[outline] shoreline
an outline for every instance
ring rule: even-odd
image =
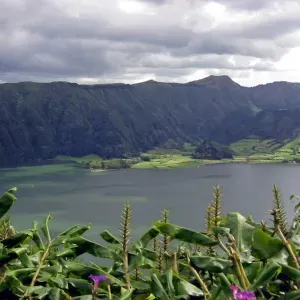
[[[135,164],[128,168],[122,168],[94,169],[83,167],[82,163],[66,162],[52,163],[25,165],[13,167],[0,167],[0,172],[5,170],[10,171],[17,170],[21,168],[31,168],[44,167],[54,168],[54,166],[64,166],[68,167],[73,166],[76,170],[76,168],[93,173],[100,173],[110,171],[114,171],[126,169],[157,170],[181,169],[190,168],[199,168],[203,166],[211,165],[226,164],[242,164],[257,165],[261,164],[288,165],[300,166],[300,164],[294,161],[286,161],[273,159],[265,160],[255,159],[251,159],[247,161],[246,157],[242,156],[238,156],[233,159],[223,160],[200,160],[198,161],[193,159],[187,160],[178,160],[177,162],[178,156],[171,154],[167,159],[161,158],[148,162],[142,162]],[[181,159],[183,157],[178,157]]]
[[[186,166],[174,165],[171,167],[163,166],[159,166],[153,165],[152,167],[150,166],[135,167],[135,165],[129,168],[109,169],[96,169],[90,170],[88,169],[89,172],[94,173],[110,171],[115,171],[127,169],[142,170],[167,170],[178,169],[195,168],[199,168],[210,165],[231,164],[235,164],[256,165],[267,165],[265,164],[271,165],[269,164],[276,165],[289,165],[300,166],[300,164],[299,164],[295,162],[285,162],[273,160],[274,161],[263,161],[255,160],[247,162],[246,160],[229,160],[225,161],[225,160],[221,161],[217,160],[211,160],[211,162],[206,161],[204,162],[199,162],[199,163],[192,166]]]
[[[87,169],[88,171],[92,173],[96,173],[108,171],[109,170],[103,169]]]

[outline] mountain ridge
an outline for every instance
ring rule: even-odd
[[[249,88],[249,89],[258,87],[263,86],[272,85],[277,83],[282,84],[292,84],[299,85],[300,87],[300,82],[280,81],[275,81],[262,84],[260,84],[252,86],[244,86],[240,84],[233,80],[230,76],[226,75],[211,75],[198,79],[182,83],[174,81],[157,81],[153,79],[150,79],[143,81],[131,84],[122,82],[98,83],[89,84],[67,81],[63,81],[59,80],[59,81],[40,82],[30,81],[8,82],[0,82],[0,87],[1,85],[10,84],[18,84],[27,83],[42,84],[59,83],[63,83],[74,84],[82,86],[104,86],[123,85],[127,85],[132,86],[140,84],[154,83],[170,84],[187,85],[191,84],[204,83],[207,81],[212,80],[216,81],[216,82],[223,79],[234,84],[244,88]]]
[[[300,84],[276,82],[272,84],[248,88],[241,86],[227,76],[210,76],[200,80],[183,84],[177,83],[162,83],[154,81],[148,81],[137,84],[102,84],[84,85],[60,81],[49,83],[21,82],[0,84],[0,166],[21,164],[40,159],[50,159],[58,155],[81,156],[92,153],[105,157],[121,157],[125,155],[137,155],[141,152],[163,145],[169,140],[179,143],[210,140],[227,144],[248,136],[253,132],[262,137],[268,136],[277,139],[282,139],[295,136],[299,132],[300,106]]]

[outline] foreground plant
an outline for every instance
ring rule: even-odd
[[[106,242],[105,246],[82,237],[90,228],[90,224],[84,226],[74,225],[54,237],[49,228],[51,217],[47,217],[42,225],[35,222],[32,229],[16,232],[11,228],[6,214],[16,199],[16,189],[11,189],[0,197],[0,270],[1,274],[0,289],[0,299],[23,299],[76,300],[116,299],[127,300],[160,299],[164,300],[189,299],[221,300],[230,299],[246,300],[261,299],[300,299],[299,283],[300,279],[299,257],[300,249],[300,203],[296,204],[295,217],[291,226],[287,226],[283,205],[278,187],[274,187],[273,218],[273,226],[267,226],[265,222],[258,223],[236,212],[228,213],[226,217],[221,215],[221,188],[215,187],[213,200],[208,207],[206,215],[206,232],[195,231],[170,223],[169,212],[164,210],[162,220],[157,222],[135,242],[130,239],[132,213],[131,206],[126,204],[122,213],[121,234],[118,238],[107,230],[100,233],[101,238]],[[97,258],[105,258],[107,262],[104,267],[93,263],[85,263],[78,260],[84,254],[90,254]]]
[[[230,288],[232,290],[233,298],[239,300],[252,300],[256,299],[255,294],[255,293],[248,291],[239,291],[239,287],[236,285],[231,285]]]
[[[131,205],[127,203],[125,203],[121,218],[121,229],[120,229],[122,244],[122,252],[123,266],[127,289],[129,290],[131,287],[129,270],[128,261],[128,247],[130,242],[131,226],[131,216],[132,218]]]
[[[92,275],[92,274],[88,277],[91,278],[93,280],[94,284],[93,288],[92,297],[93,300],[96,299],[97,294],[97,290],[99,286],[99,284],[101,281],[105,281],[108,279],[105,276],[101,275]],[[110,290],[109,288],[108,297],[110,299],[111,299],[111,295]]]

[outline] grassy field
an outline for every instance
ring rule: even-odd
[[[232,144],[231,147],[237,155],[235,158],[235,160],[245,161],[249,163],[284,163],[293,162],[296,160],[300,160],[300,138],[278,142],[274,140],[263,140],[252,138],[248,139],[245,139]]]
[[[297,138],[289,142],[275,152],[274,155],[279,158],[288,159],[299,158],[300,160],[300,138]]]
[[[139,169],[165,169],[181,167],[191,167],[195,166],[196,167],[199,163],[198,161],[193,159],[191,157],[180,155],[182,154],[153,154],[148,157],[152,160],[148,161],[143,161],[139,163],[132,166],[132,168]]]
[[[144,161],[139,163],[132,166],[132,168],[137,169],[163,169],[182,168],[186,168],[199,167],[208,164],[224,163],[226,161],[214,160],[204,160],[194,159],[190,157],[181,155],[179,154],[173,154],[165,155],[167,154],[163,155],[157,155],[157,157],[148,162],[149,161]],[[228,162],[233,160],[227,160],[227,161]]]
[[[191,145],[192,144],[185,143],[182,149],[174,149],[156,148],[145,153],[140,156],[143,158],[147,158],[147,161],[141,161],[140,163],[132,165],[132,168],[137,169],[163,169],[182,168],[186,168],[199,167],[208,164],[213,164],[217,163],[228,162],[228,160],[224,161],[216,160],[201,160],[192,158],[191,155],[195,152],[196,147]]]
[[[239,156],[248,156],[254,154],[260,153],[264,153],[268,154],[272,153],[284,145],[282,144],[270,139],[268,140],[263,140],[256,138],[250,138],[248,139],[244,139],[230,145],[231,149]]]
[[[55,159],[56,161],[65,162],[72,162],[80,165],[92,167],[95,166],[99,166],[103,160],[102,158],[97,155],[92,154],[81,157],[77,157],[65,156],[61,155],[56,157]]]
[[[70,163],[69,164],[65,163],[67,164],[52,164],[44,165],[26,166],[14,168],[10,168],[0,169],[0,179],[4,180],[5,179],[17,179],[19,176],[20,178],[27,177],[27,178],[31,177],[33,178],[45,175],[49,175],[57,173],[69,172],[73,172],[77,169],[75,165]]]
[[[300,137],[295,139],[278,142],[274,140],[263,140],[255,138],[244,139],[230,145],[231,149],[236,153],[234,159],[224,160],[207,160],[193,159],[191,155],[195,150],[196,147],[186,143],[182,149],[174,149],[156,148],[144,153],[139,157],[124,159],[117,158],[106,160],[98,156],[93,154],[80,157],[58,156],[53,160],[51,164],[31,166],[25,166],[16,168],[0,169],[0,179],[5,180],[24,176],[33,177],[61,172],[73,172],[80,168],[99,170],[127,168],[142,169],[164,169],[200,167],[207,164],[226,163],[234,162],[235,163],[261,164],[266,163],[300,163]]]
[[[230,145],[231,149],[236,153],[235,157],[231,160],[204,160],[194,159],[190,156],[195,150],[196,147],[186,143],[182,149],[174,149],[156,148],[141,154],[141,159],[136,158],[124,160],[118,159],[104,160],[100,157],[96,155],[90,155],[79,158],[60,156],[56,160],[74,162],[81,165],[98,168],[101,164],[106,166],[107,169],[120,168],[120,164],[126,162],[130,168],[139,169],[164,169],[181,168],[198,167],[209,164],[224,163],[234,162],[235,163],[248,163],[252,164],[275,163],[283,163],[292,162],[296,159],[300,159],[300,138],[280,142],[270,139],[266,140],[262,140],[258,138],[247,138],[239,141]]]

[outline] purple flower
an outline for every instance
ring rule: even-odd
[[[101,275],[92,275],[92,274],[88,277],[91,278],[94,282],[94,287],[95,289],[98,288],[99,282],[101,281],[105,281],[107,278],[105,276]]]
[[[247,291],[240,291],[242,292],[238,292],[236,295],[236,298],[239,300],[251,300],[255,299],[255,294],[253,292]]]
[[[231,285],[230,288],[232,290],[233,296],[236,300],[236,296],[238,292],[239,288],[237,285]]]
[[[237,285],[231,285],[230,288],[232,290],[234,299],[241,300],[252,300],[256,299],[255,297],[255,293],[248,291],[238,291],[239,289]]]

